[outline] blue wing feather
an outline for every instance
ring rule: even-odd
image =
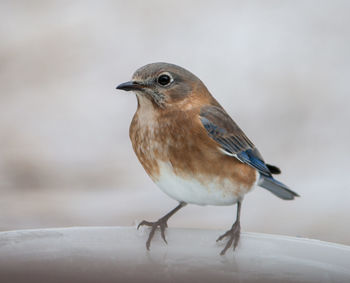
[[[219,143],[222,149],[229,154],[234,155],[242,162],[247,164],[255,168],[262,174],[266,176],[271,176],[271,173],[264,161],[259,152],[244,134],[241,130],[226,113],[216,110],[215,115],[212,113],[208,113],[212,115],[208,115],[207,116],[208,112],[202,112],[200,119],[204,127],[207,131],[209,136]],[[220,123],[226,122],[225,121],[229,123],[225,124],[220,125]],[[215,122],[215,118],[219,118],[216,124]],[[213,108],[209,109],[212,110]]]
[[[246,163],[255,168],[262,174],[266,176],[271,176],[271,174],[264,161],[259,158],[255,153],[254,155],[254,150],[250,149],[243,151],[237,154],[238,160],[239,158],[242,162]]]

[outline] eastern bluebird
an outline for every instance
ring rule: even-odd
[[[146,245],[148,250],[155,231],[159,226],[162,238],[166,243],[165,232],[168,219],[188,203],[200,205],[232,205],[237,203],[237,214],[236,219],[230,230],[218,238],[217,241],[228,238],[225,248],[220,252],[222,256],[233,244],[233,250],[237,246],[240,235],[240,218],[241,206],[244,195],[256,185],[263,187],[281,199],[291,200],[298,195],[282,183],[273,178],[272,174],[277,174],[281,172],[277,167],[266,164],[258,150],[210,93],[204,84],[193,74],[185,69],[175,65],[166,63],[153,63],[142,67],[135,72],[131,81],[118,85],[117,89],[136,92],[138,104],[137,110],[131,123],[129,133],[133,148],[139,160],[147,173],[160,189],[173,199],[179,201],[179,205],[156,222],[142,221],[137,228],[143,225],[150,226],[151,230]]]

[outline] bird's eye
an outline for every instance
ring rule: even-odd
[[[157,80],[157,81],[160,85],[165,86],[171,83],[172,79],[168,74],[163,74],[159,76]]]

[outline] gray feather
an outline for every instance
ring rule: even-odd
[[[295,197],[300,196],[299,195],[288,188],[287,186],[271,177],[263,176],[265,175],[260,175],[259,182],[258,180],[258,185],[268,190],[275,195],[280,198],[286,200],[291,200]]]

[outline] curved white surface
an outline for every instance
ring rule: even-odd
[[[229,250],[225,256],[218,255],[224,245],[215,243],[216,238],[224,232],[215,230],[167,229],[168,246],[156,235],[149,252],[144,248],[148,232],[147,228],[138,231],[133,227],[80,227],[78,228],[63,228],[39,230],[25,230],[0,233],[0,282],[47,282],[196,282],[350,282],[350,247],[313,240],[273,235],[242,233],[241,241],[235,252]]]

